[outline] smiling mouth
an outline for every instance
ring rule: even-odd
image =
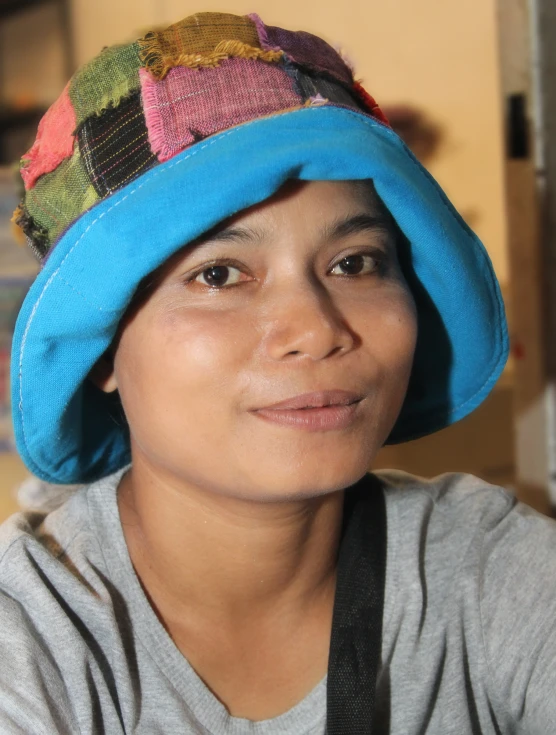
[[[335,389],[337,390],[314,391],[316,392],[302,394],[264,407],[257,410],[304,410],[324,408],[335,406],[347,406],[358,402],[362,400],[363,396],[350,391]]]
[[[255,411],[254,415],[268,422],[287,427],[311,431],[336,431],[349,428],[361,412],[358,408],[363,398],[345,393],[341,396],[337,395],[326,398],[313,393],[310,398],[303,396]],[[293,403],[299,404],[294,408]]]

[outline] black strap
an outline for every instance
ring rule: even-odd
[[[378,735],[373,726],[376,685],[381,649],[386,561],[386,513],[384,495],[378,480],[368,473],[357,483],[345,491],[343,529],[339,552],[327,682],[327,735]]]

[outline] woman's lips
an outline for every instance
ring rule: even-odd
[[[362,396],[344,391],[324,391],[316,393],[306,394],[254,411],[255,415],[270,422],[286,426],[312,431],[327,431],[347,428],[353,422]]]
[[[351,391],[336,389],[332,390],[322,390],[298,395],[276,403],[262,407],[265,409],[293,409],[316,408],[327,407],[331,405],[347,405],[355,402],[361,400],[362,395]]]

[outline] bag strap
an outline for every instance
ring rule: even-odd
[[[373,727],[376,683],[381,653],[383,607],[386,570],[386,512],[384,495],[379,480],[368,473],[357,483],[345,491],[343,529],[339,552],[327,681],[327,735],[376,735],[377,731]]]

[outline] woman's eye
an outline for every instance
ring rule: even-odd
[[[378,268],[377,258],[371,255],[357,254],[347,256],[340,261],[332,268],[331,273],[335,275],[345,275],[350,276],[370,274]]]
[[[221,265],[217,265],[207,268],[197,275],[193,280],[213,288],[216,288],[233,285],[239,282],[241,277],[241,271],[237,268],[231,266]]]

